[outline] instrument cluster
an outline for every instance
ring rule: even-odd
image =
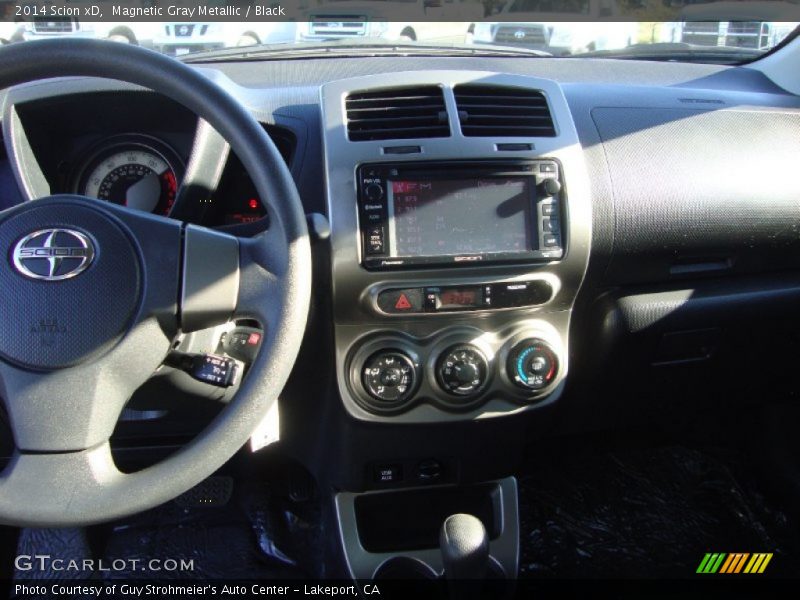
[[[91,148],[73,173],[70,191],[80,195],[105,201],[135,209],[167,216],[171,214],[182,183],[186,167],[179,153],[168,144],[154,137],[137,134],[124,134],[105,139]],[[196,214],[190,211],[192,221],[211,226],[251,223],[265,217],[266,212],[252,182],[237,157],[231,156],[210,202],[197,209]]]
[[[230,153],[213,191],[184,194],[181,189],[193,153],[198,124],[196,116],[168,98],[154,94],[97,92],[63,95],[18,101],[14,105],[21,124],[15,144],[26,148],[36,159],[42,173],[35,186],[29,181],[26,188],[33,197],[61,193],[76,194],[159,215],[172,216],[210,227],[247,223],[260,220],[266,216],[265,204],[258,195],[249,176],[234,153]],[[263,125],[287,164],[291,163],[297,143],[295,132],[284,126]]]

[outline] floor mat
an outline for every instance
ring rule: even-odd
[[[774,552],[767,573],[774,576],[796,576],[800,569],[797,530],[785,513],[771,505],[735,459],[680,446],[615,450],[595,454],[587,450],[550,453],[520,478],[521,552],[520,576],[547,576],[565,578],[693,577],[706,552]]]

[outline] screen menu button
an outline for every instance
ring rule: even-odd
[[[367,227],[366,236],[366,253],[370,255],[383,254],[385,253],[385,231],[383,225],[376,225]]]

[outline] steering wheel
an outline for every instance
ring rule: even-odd
[[[178,101],[212,125],[232,145],[265,203],[270,218],[268,230],[250,238],[240,238],[173,220],[74,195],[56,195],[28,202],[0,212],[0,389],[14,437],[16,453],[0,476],[0,522],[23,526],[66,526],[101,522],[142,511],[172,499],[212,474],[242,446],[283,389],[298,353],[307,318],[311,281],[310,249],[302,204],[288,170],[267,134],[241,104],[202,74],[175,60],[138,47],[95,40],[51,40],[6,46],[0,49],[0,89],[41,79],[69,76],[89,76],[121,80],[148,88]],[[135,473],[122,473],[113,462],[109,441],[120,413],[130,396],[159,368],[177,334],[226,322],[233,318],[255,319],[265,328],[261,348],[235,398],[196,438],[165,460]]]

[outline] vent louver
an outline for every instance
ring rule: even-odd
[[[552,137],[556,135],[552,117],[545,97],[540,91],[521,88],[480,85],[457,85],[454,90],[460,125],[463,135],[473,137]]]
[[[420,87],[397,88],[350,93],[346,99],[347,130],[350,141],[388,140],[422,138],[450,137],[450,129],[442,89],[437,86],[424,86]]]

